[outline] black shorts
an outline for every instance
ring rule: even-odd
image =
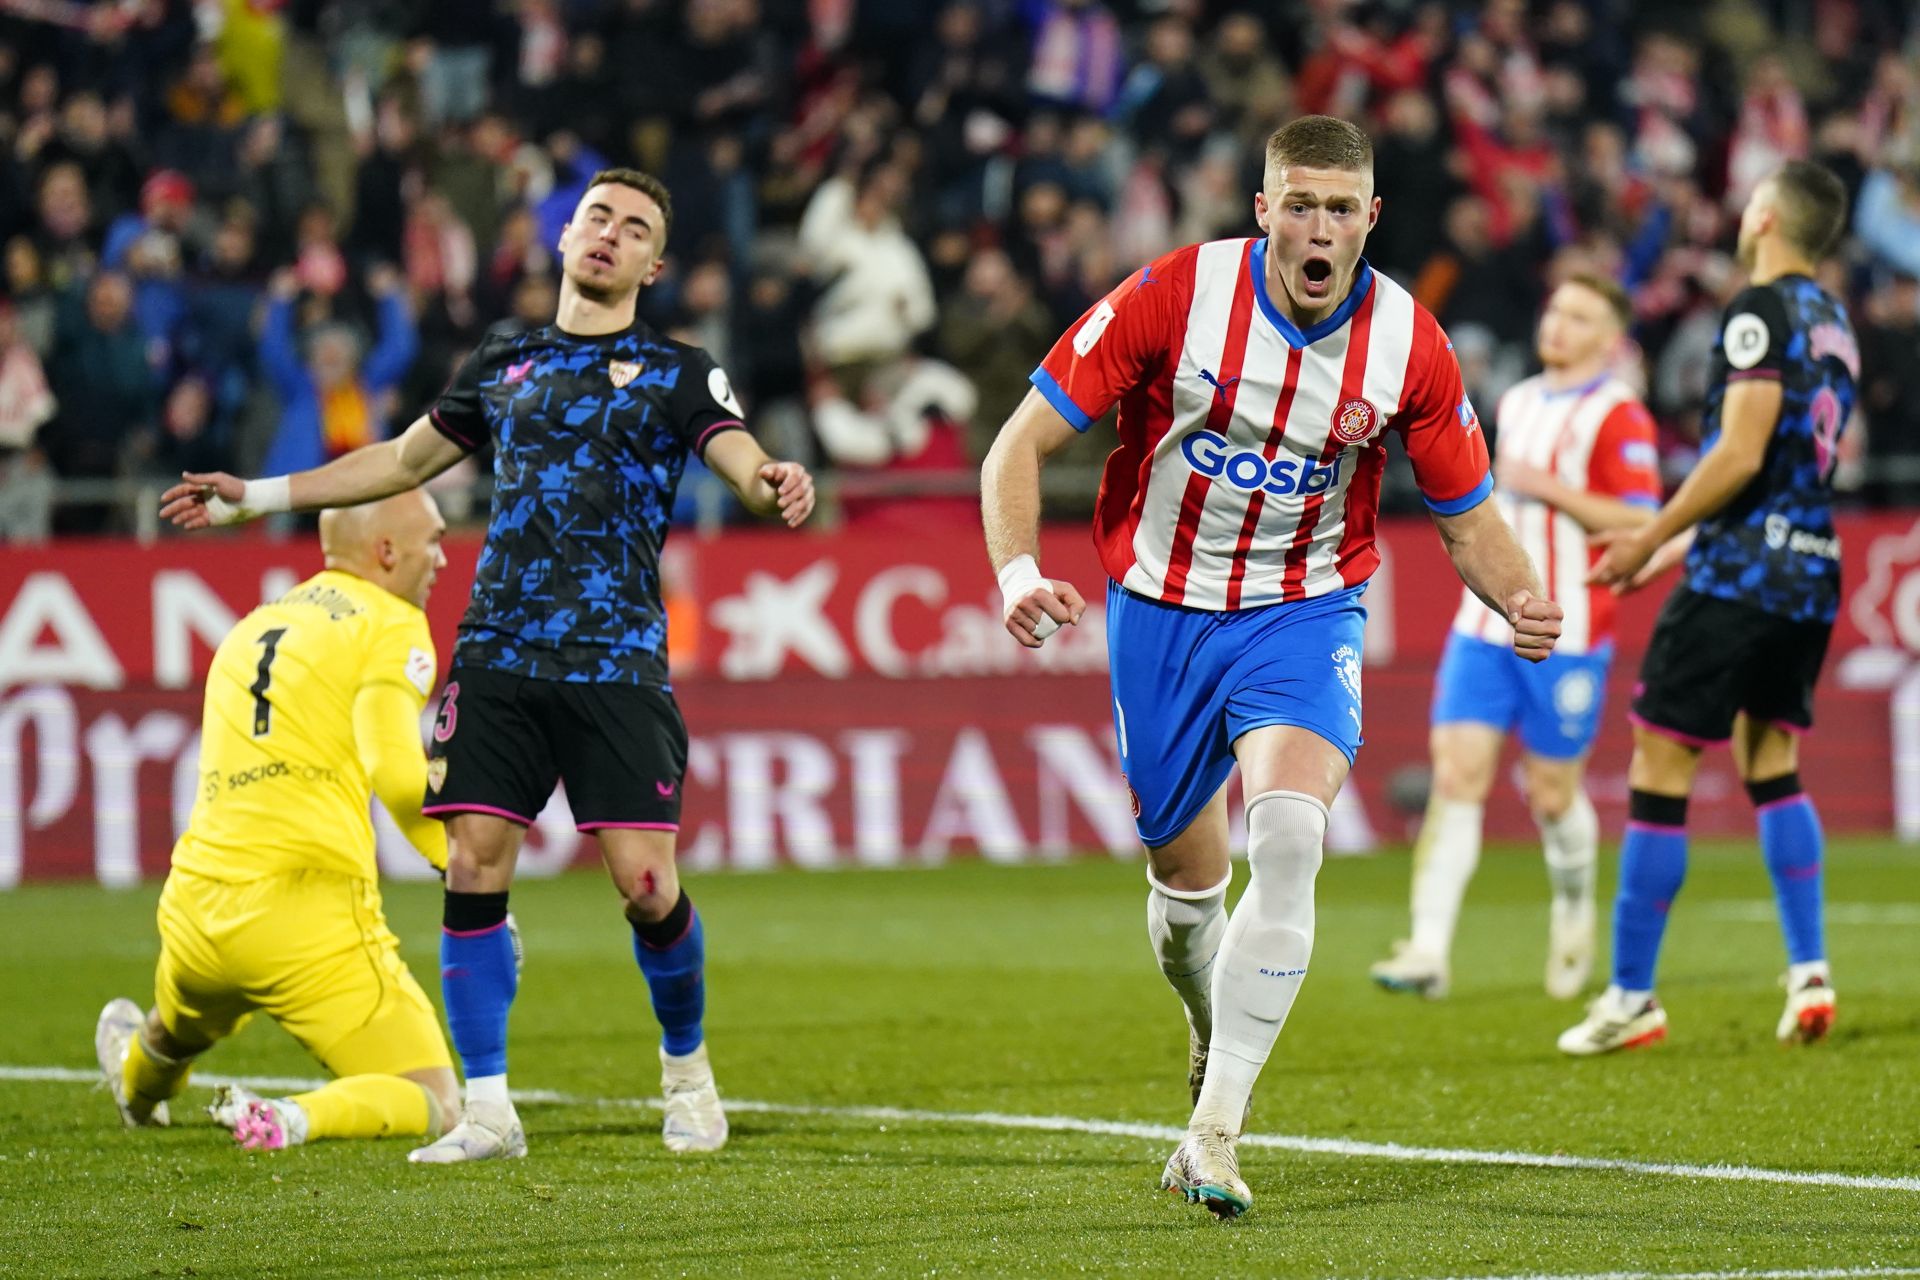
[[[670,692],[641,686],[532,679],[484,668],[455,666],[449,676],[432,730],[424,813],[442,818],[461,812],[490,813],[529,826],[563,780],[577,828],[625,827],[677,830],[688,751],[686,727]]]
[[[1745,604],[1698,593],[1683,586],[1674,591],[1660,612],[1641,666],[1641,678],[1631,706],[1635,723],[1698,747],[1728,740],[1737,713],[1802,732],[1813,725],[1813,694],[1829,642],[1831,623],[1790,620]]]

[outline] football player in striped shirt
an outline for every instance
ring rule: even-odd
[[[1537,660],[1551,651],[1562,617],[1495,505],[1485,443],[1446,334],[1403,288],[1370,269],[1360,254],[1379,213],[1367,135],[1345,120],[1305,116],[1270,137],[1254,213],[1262,235],[1182,247],[1130,275],[1065,333],[1032,376],[1033,388],[1006,423],[983,469],[987,548],[1002,585],[1007,630],[1029,648],[1082,615],[1084,600],[1072,584],[1044,576],[1036,563],[1040,466],[1117,404],[1119,446],[1107,460],[1094,531],[1107,576],[1107,625],[1116,738],[1149,861],[1148,929],[1159,965],[1186,1007],[1194,1108],[1187,1135],[1167,1163],[1161,1184],[1227,1218],[1251,1206],[1236,1150],[1254,1084],[1306,975],[1314,934],[1314,887],[1329,810],[1361,743],[1362,595],[1380,557],[1373,537],[1386,433],[1399,434],[1452,561],[1479,599],[1513,625],[1515,652]],[[1237,762],[1247,798],[1250,884],[1229,918],[1226,781]]]
[[[1462,899],[1480,857],[1483,812],[1507,735],[1520,737],[1525,796],[1540,831],[1552,891],[1545,986],[1554,998],[1573,999],[1587,982],[1592,963],[1598,822],[1582,783],[1587,754],[1600,724],[1612,651],[1613,594],[1585,580],[1599,552],[1587,535],[1647,524],[1660,501],[1653,422],[1631,388],[1609,372],[1631,319],[1630,299],[1612,280],[1582,275],[1563,282],[1550,297],[1538,330],[1537,349],[1544,371],[1515,385],[1501,398],[1496,417],[1496,501],[1566,613],[1552,657],[1533,665],[1513,654],[1510,626],[1465,592],[1436,677],[1430,740],[1434,786],[1415,852],[1412,891],[1412,935],[1370,971],[1382,988],[1441,998],[1450,986],[1450,950]]]

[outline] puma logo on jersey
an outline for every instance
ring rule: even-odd
[[[1228,390],[1237,384],[1241,379],[1237,376],[1231,377],[1222,382],[1209,370],[1202,368],[1199,372],[1199,377],[1213,387],[1216,398],[1224,398]]]
[[[509,365],[505,372],[504,381],[508,383],[519,382],[527,376],[534,366],[534,361],[528,360],[520,363]]]

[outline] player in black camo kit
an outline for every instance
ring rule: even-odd
[[[1665,604],[1650,641],[1633,705],[1635,747],[1629,774],[1631,819],[1623,846],[1615,912],[1613,981],[1582,1023],[1560,1037],[1563,1051],[1583,1055],[1648,1043],[1666,1035],[1666,1012],[1653,997],[1654,972],[1668,911],[1685,877],[1687,804],[1702,748],[1728,740],[1757,811],[1761,847],[1774,883],[1788,957],[1787,1006],[1775,1033],[1785,1043],[1808,1043],[1824,1037],[1835,1015],[1821,919],[1823,840],[1816,815],[1797,778],[1798,736],[1813,726],[1813,693],[1840,598],[1840,551],[1831,516],[1832,480],[1840,436],[1853,410],[1859,369],[1856,341],[1844,308],[1812,276],[1845,227],[1845,191],[1837,177],[1817,165],[1795,161],[1758,185],[1743,214],[1737,251],[1752,283],[1726,309],[1703,424],[1705,454],[1652,524],[1614,538],[1591,577],[1625,591],[1640,586],[1685,554],[1684,578]]]
[[[704,351],[660,336],[635,316],[638,291],[658,275],[671,221],[669,193],[655,178],[627,169],[596,174],[560,239],[563,279],[556,323],[523,334],[490,331],[428,413],[395,440],[365,447],[311,472],[246,484],[228,475],[191,475],[164,496],[163,514],[187,528],[229,522],[272,510],[348,506],[416,486],[491,442],[495,485],[489,528],[433,733],[425,811],[445,819],[450,843],[441,969],[449,1023],[468,1078],[463,1122],[412,1159],[434,1164],[525,1154],[524,1134],[506,1092],[506,1021],[518,978],[504,925],[508,887],[524,831],[562,781],[578,827],[593,832],[621,895],[662,1034],[665,1145],[676,1151],[716,1150],[728,1135],[702,1036],[704,929],[675,875],[674,852],[688,739],[670,690],[658,564],[676,486],[690,454],[698,453],[752,512],[798,527],[813,508],[812,480],[798,463],[772,461],[746,431],[727,376]]]

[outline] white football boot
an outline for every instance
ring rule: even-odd
[[[1450,974],[1447,959],[1416,948],[1409,941],[1394,942],[1391,957],[1371,965],[1369,972],[1375,984],[1389,991],[1416,994],[1426,999],[1437,1000],[1445,998],[1450,990]]]
[[[1777,1027],[1777,1038],[1783,1045],[1816,1043],[1827,1035],[1835,1020],[1835,994],[1828,980],[1821,976],[1812,976],[1796,989],[1789,988],[1785,1009]]]
[[[97,1059],[107,1088],[124,1125],[128,1127],[166,1127],[169,1123],[169,1108],[165,1101],[159,1102],[145,1119],[138,1117],[129,1105],[125,1094],[123,1069],[134,1039],[139,1034],[146,1016],[132,1000],[118,997],[104,1006],[97,1020],[95,1043]]]
[[[1239,1174],[1237,1156],[1237,1138],[1221,1129],[1207,1129],[1196,1132],[1190,1131],[1167,1161],[1160,1184],[1162,1189],[1181,1195],[1191,1204],[1200,1204],[1221,1220],[1236,1218],[1252,1207],[1252,1193]]]
[[[662,1047],[660,1051],[664,1105],[663,1141],[668,1150],[678,1153],[702,1153],[719,1151],[725,1144],[730,1130],[717,1090],[704,1040],[692,1053],[682,1056],[669,1055]]]
[[[491,1159],[516,1159],[527,1155],[527,1144],[523,1128],[511,1103],[468,1101],[457,1125],[433,1143],[409,1152],[408,1161],[420,1164],[444,1164]]]
[[[1650,995],[1640,1001],[1629,1001],[1618,987],[1610,986],[1589,1005],[1586,1019],[1559,1036],[1558,1047],[1563,1053],[1579,1056],[1591,1056],[1616,1050],[1637,1048],[1663,1040],[1667,1033],[1667,1016],[1663,1007]]]
[[[1545,991],[1553,999],[1569,1000],[1578,996],[1590,978],[1593,964],[1595,925],[1595,902],[1591,893],[1566,899],[1557,894],[1551,898],[1549,943],[1545,974]]]

